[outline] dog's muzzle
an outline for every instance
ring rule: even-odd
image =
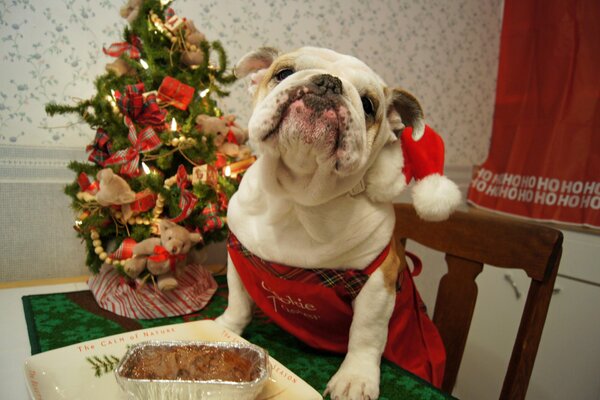
[[[342,81],[338,78],[329,74],[320,74],[313,77],[302,85],[289,89],[287,93],[287,100],[279,108],[279,122],[270,133],[262,139],[266,140],[278,136],[284,141],[291,140],[295,143],[299,140],[305,144],[316,145],[328,150],[330,154],[334,154],[338,148],[347,124],[348,111],[343,102],[342,96],[344,91]]]
[[[331,91],[333,93],[337,95],[341,95],[343,87],[340,79],[331,75],[327,74],[317,75],[313,80],[313,83],[317,89],[318,93],[316,94],[326,94],[327,91]]]

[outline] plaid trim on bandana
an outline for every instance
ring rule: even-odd
[[[239,241],[231,232],[228,241],[228,246],[239,252],[256,268],[267,272],[281,279],[311,284],[319,284],[329,288],[340,287],[344,289],[353,300],[356,297],[372,273],[380,266],[387,256],[390,250],[390,244],[386,247],[373,263],[363,270],[351,269],[346,270],[320,269],[309,269],[287,266],[266,261],[254,255],[246,248]]]

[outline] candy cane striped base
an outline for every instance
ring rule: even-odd
[[[138,319],[152,319],[183,315],[191,313],[201,309],[207,304],[217,289],[217,284],[210,272],[200,265],[194,264],[186,266],[182,272],[177,278],[179,286],[171,291],[163,292],[155,288],[153,284],[149,283],[137,288],[133,288],[123,281],[122,276],[117,273],[113,266],[105,264],[97,275],[90,277],[88,285],[100,307],[121,316]]]

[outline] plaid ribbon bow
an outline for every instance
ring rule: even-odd
[[[205,222],[203,228],[203,232],[207,232],[218,229],[222,228],[224,226],[224,222],[223,218],[219,216],[218,212],[218,208],[216,204],[210,203],[202,210],[202,214],[205,216]]]
[[[103,47],[103,52],[107,55],[114,57],[119,57],[123,54],[127,55],[130,59],[140,59],[141,55],[139,48],[141,48],[141,41],[139,37],[132,35],[131,39],[131,43],[127,42],[120,42],[111,44],[108,49]]]
[[[176,223],[181,221],[187,218],[192,212],[195,206],[198,201],[197,197],[191,192],[185,189],[189,183],[187,173],[184,166],[180,165],[177,172],[177,186],[179,187],[180,191],[179,208],[181,209],[181,213],[176,217],[170,220]]]
[[[104,167],[104,162],[109,158],[112,148],[108,134],[102,128],[98,128],[93,142],[86,147],[86,152],[91,152],[88,158],[88,160],[97,164]]]
[[[160,131],[165,128],[165,120],[167,112],[159,107],[157,101],[155,94],[149,94],[144,97],[144,92],[145,88],[143,83],[126,86],[125,95],[116,90],[115,95],[119,109],[122,113],[130,118],[137,123],[144,126],[151,126]]]
[[[124,121],[129,130],[128,139],[133,145],[126,149],[117,151],[103,163],[106,165],[112,165],[123,164],[120,170],[120,174],[132,177],[136,177],[140,174],[139,165],[139,153],[143,153],[155,150],[161,146],[161,142],[159,138],[151,127],[147,127],[138,134],[132,121],[129,117],[125,116]]]
[[[156,245],[153,250],[153,254],[147,258],[155,262],[160,262],[169,261],[169,266],[172,272],[175,272],[175,267],[177,262],[185,260],[186,256],[185,254],[171,254],[164,246]]]
[[[229,200],[226,194],[220,191],[217,193],[219,205],[219,208],[223,210],[227,210],[228,206],[228,202]]]

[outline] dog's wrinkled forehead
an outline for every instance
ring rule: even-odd
[[[354,86],[361,89],[365,87],[378,87],[382,89],[385,85],[382,79],[369,67],[363,62],[355,57],[338,53],[332,50],[312,47],[303,47],[293,52],[281,55],[273,62],[266,74],[266,78],[263,82],[268,82],[269,77],[285,68],[289,68],[295,71],[310,71],[314,69],[315,73],[324,72],[343,79]]]
[[[338,72],[342,74],[349,71],[366,74],[379,79],[373,70],[362,61],[352,56],[341,54],[329,49],[310,47],[304,47],[294,52],[281,56],[282,61],[289,61],[293,62],[300,68],[320,68],[325,69],[331,72]]]

